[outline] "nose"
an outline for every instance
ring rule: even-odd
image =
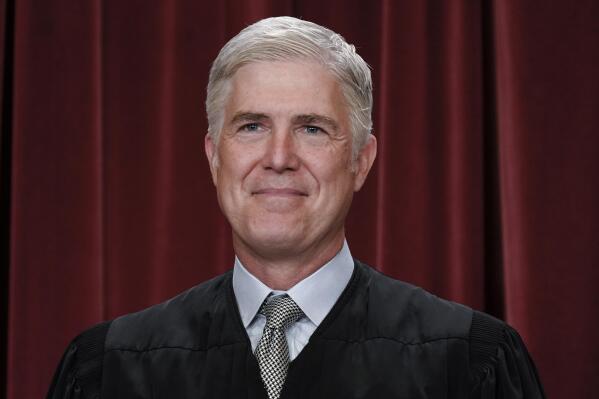
[[[274,171],[278,173],[282,173],[286,171],[290,171],[297,170],[300,164],[294,136],[290,129],[277,129],[272,131],[268,139],[265,143],[266,147],[263,159],[263,167]]]

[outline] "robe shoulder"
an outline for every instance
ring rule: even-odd
[[[472,398],[545,398],[536,368],[518,332],[506,323],[492,316],[457,303],[440,298],[416,286],[391,278],[356,260],[356,267],[363,271],[364,282],[356,287],[353,294],[354,300],[347,309],[354,307],[354,314],[348,314],[347,322],[361,313],[366,321],[361,323],[364,327],[344,330],[345,338],[351,341],[364,341],[383,338],[396,341],[399,345],[428,348],[434,343],[440,343],[450,369],[459,363],[467,365],[467,370],[463,370],[467,376],[467,390]],[[464,362],[457,360],[466,358]]]
[[[351,341],[386,338],[405,344],[416,345],[438,340],[449,339],[468,340],[473,312],[470,308],[460,304],[442,299],[414,285],[387,276],[356,260],[356,280],[344,295],[348,295],[347,303],[339,313],[338,329],[329,329],[328,333]],[[355,320],[361,320],[358,325]]]
[[[242,327],[236,321],[235,313],[237,309],[232,292],[231,279],[232,272],[230,271],[194,287],[162,303],[150,307],[141,311],[119,317],[113,321],[106,342],[106,350],[125,350],[141,352],[163,348],[177,348],[193,350],[205,350],[208,346],[223,345],[230,341],[236,342],[242,339],[244,335],[239,336]],[[219,326],[222,330],[215,334],[215,326]]]
[[[206,337],[212,329],[206,328],[212,325],[213,314],[228,305],[223,302],[228,300],[226,293],[232,272],[228,272],[191,288],[176,296],[160,304],[101,323],[86,330],[72,340],[65,351],[55,373],[46,399],[73,398],[100,398],[104,356],[108,351],[115,350],[136,351],[140,352],[165,347],[180,347],[195,350],[206,346]]]
[[[470,360],[471,398],[545,398],[545,394],[535,365],[522,339],[515,329],[503,322],[487,314],[475,311],[473,315],[472,324],[470,332]]]
[[[68,398],[72,399],[95,398],[100,397],[104,353],[104,347],[106,336],[110,327],[111,321],[106,321],[88,329],[72,340],[65,352],[56,370],[46,399],[57,399]]]

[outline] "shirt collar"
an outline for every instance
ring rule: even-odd
[[[285,292],[272,290],[248,271],[236,256],[233,274],[233,288],[244,327],[248,327],[256,315],[265,298],[272,293],[287,293],[296,303],[313,323],[318,326],[329,312],[349,282],[354,268],[354,263],[346,241],[344,241],[343,247],[329,262]]]

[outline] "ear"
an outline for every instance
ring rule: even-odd
[[[216,187],[217,181],[218,157],[217,150],[217,146],[214,141],[213,137],[207,133],[205,136],[205,151],[206,155],[209,165],[213,183]]]
[[[356,192],[360,190],[364,183],[376,157],[377,151],[377,142],[375,136],[369,133],[366,143],[360,151],[357,158],[354,162],[355,171],[354,190]]]

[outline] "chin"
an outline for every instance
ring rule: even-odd
[[[253,229],[246,235],[247,239],[245,240],[252,248],[261,248],[261,250],[273,253],[283,252],[287,253],[291,253],[298,249],[305,238],[304,234],[297,230],[297,226],[293,228],[278,226],[278,228],[269,228]]]

